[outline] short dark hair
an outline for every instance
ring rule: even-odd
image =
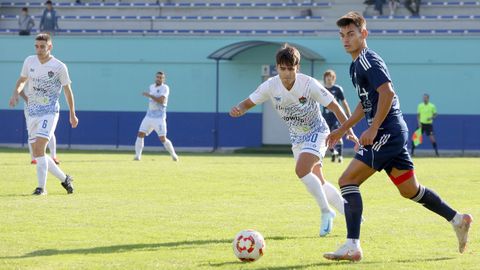
[[[23,11],[28,12],[28,8],[27,7],[23,7],[22,10]]]
[[[164,75],[166,74],[162,71],[159,71],[155,74],[158,75]]]
[[[355,11],[351,11],[339,18],[336,23],[338,27],[343,27],[347,26],[351,24],[354,24],[359,30],[366,29],[366,21],[364,17],[359,13]]]
[[[45,2],[46,5],[50,4],[51,6],[53,4],[51,0],[49,0]]]
[[[52,40],[50,34],[45,32],[41,32],[43,33],[40,33],[36,36],[35,40],[38,41],[46,41],[47,43],[52,41],[50,40]]]
[[[300,64],[301,57],[300,53],[297,48],[294,47],[289,45],[290,44],[285,43],[278,51],[276,55],[276,63],[277,65],[284,64],[290,66],[295,66],[299,64]]]
[[[429,94],[428,93],[424,93],[424,96],[429,97]]]

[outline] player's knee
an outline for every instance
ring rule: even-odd
[[[310,170],[305,167],[306,166],[299,166],[297,165],[295,169],[295,172],[298,178],[302,178],[311,172],[311,168]]]
[[[159,140],[163,143],[166,141],[166,137],[164,136],[159,136]]]
[[[144,138],[146,134],[142,132],[138,132],[137,137],[142,138]]]

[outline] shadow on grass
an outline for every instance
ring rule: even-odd
[[[16,259],[36,257],[72,254],[98,254],[119,253],[135,251],[151,251],[163,248],[181,248],[213,244],[230,244],[233,239],[213,239],[211,240],[202,240],[188,241],[170,242],[162,243],[142,244],[118,245],[88,248],[78,249],[67,249],[63,250],[57,249],[46,249],[34,251],[20,256],[0,257],[0,259]],[[290,237],[277,236],[273,237],[267,237],[266,240],[283,240],[303,238],[312,238],[310,237]]]
[[[367,265],[384,264],[388,262],[405,263],[410,263],[431,262],[451,260],[456,258],[450,257],[441,257],[439,258],[423,258],[403,260],[383,261],[364,261],[360,262],[338,261],[329,261],[325,259],[323,262],[298,265],[274,266],[265,267],[257,268],[251,268],[257,270],[281,270],[300,269],[330,266],[339,265],[349,265],[356,266]],[[228,262],[214,263],[203,264],[200,266],[221,267],[231,265],[242,265],[249,266],[253,264],[248,262],[232,261],[226,261]]]

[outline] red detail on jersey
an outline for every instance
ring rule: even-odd
[[[410,170],[397,177],[392,176],[394,175],[389,175],[390,178],[394,184],[398,186],[407,180],[414,176],[414,170]]]

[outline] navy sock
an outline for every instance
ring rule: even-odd
[[[436,142],[435,142],[433,143],[432,144],[432,145],[435,151],[436,156],[439,156],[438,152],[438,148]]]
[[[360,235],[360,230],[361,220],[363,209],[363,205],[359,187],[358,185],[347,185],[340,188],[342,196],[345,200],[344,206],[345,216],[347,228],[347,238],[352,239],[359,239]]]
[[[339,156],[342,156],[343,150],[343,144],[337,144],[336,147],[337,153],[338,151]]]
[[[420,186],[419,190],[415,196],[410,199],[422,204],[423,206],[432,211],[443,217],[448,221],[450,221],[455,217],[456,211],[450,207],[447,203],[442,200],[439,195],[432,190],[428,188]]]

